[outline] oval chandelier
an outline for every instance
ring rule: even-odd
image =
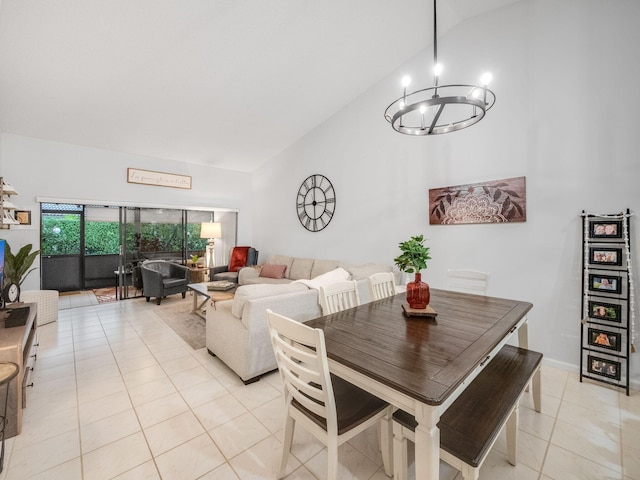
[[[397,132],[409,135],[420,136],[449,133],[469,127],[482,120],[489,109],[494,105],[496,98],[495,94],[487,87],[492,78],[491,72],[483,74],[478,85],[459,84],[439,85],[438,81],[443,69],[442,65],[438,63],[437,46],[437,19],[436,0],[433,3],[434,25],[434,37],[433,41],[434,59],[434,86],[407,94],[407,89],[410,84],[411,80],[408,76],[403,77],[402,82],[404,92],[402,96],[390,104],[385,111],[385,118]]]

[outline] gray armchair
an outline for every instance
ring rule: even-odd
[[[178,293],[182,293],[182,298],[185,298],[188,284],[190,280],[190,271],[188,267],[171,262],[160,260],[152,260],[150,261],[145,261],[141,266],[143,294],[148,302],[152,296],[157,297],[157,305],[161,305],[161,299],[169,295]]]
[[[217,281],[224,280],[237,283],[239,270],[244,267],[257,265],[259,251],[252,247],[234,247],[231,251],[229,257],[229,261],[226,266],[214,267],[210,272],[210,276],[212,280]]]

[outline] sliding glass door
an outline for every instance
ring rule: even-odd
[[[161,259],[185,264],[192,255],[204,256],[207,240],[200,237],[201,222],[213,221],[222,223],[222,238],[215,241],[215,265],[227,265],[230,249],[235,246],[237,235],[237,212],[222,212],[164,208],[122,207],[88,205],[46,204],[42,203],[41,258],[42,288],[65,291],[95,288],[116,287],[118,298],[129,298],[142,295],[142,283],[139,265],[146,260]]]

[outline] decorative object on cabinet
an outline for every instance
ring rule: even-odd
[[[14,255],[8,242],[6,243],[4,262],[4,283],[5,287],[15,284],[19,287],[31,272],[37,269],[37,267],[31,268],[36,258],[40,252],[40,250],[31,251],[33,244],[28,244],[21,247],[17,254]]]
[[[446,224],[512,223],[526,221],[526,176],[469,184],[429,189],[429,223],[433,225]]]
[[[317,173],[306,178],[302,183],[297,194],[296,205],[298,217],[301,224],[308,230],[312,232],[317,232],[323,230],[330,222],[334,214],[336,203],[335,191],[333,186],[329,179]]]
[[[635,352],[635,304],[630,242],[629,219],[631,214],[628,208],[625,213],[613,214],[593,214],[582,211],[583,231],[583,263],[582,310],[580,373],[580,381],[587,378],[625,389],[628,396],[630,383],[629,360],[630,353]]]
[[[4,229],[8,229],[13,225],[18,225],[19,223],[15,217],[16,206],[10,201],[10,196],[19,194],[14,187],[5,183],[3,177],[0,177],[0,228]]]

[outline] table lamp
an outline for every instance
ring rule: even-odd
[[[208,238],[208,243],[206,249],[205,259],[205,263],[206,267],[211,268],[215,267],[214,250],[214,239],[218,238],[222,238],[221,229],[221,223],[212,221],[210,222],[202,222],[201,227],[200,238]]]

